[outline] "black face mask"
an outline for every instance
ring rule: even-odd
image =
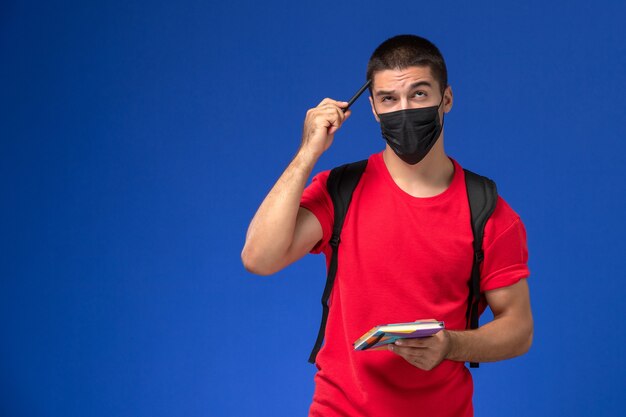
[[[383,137],[398,157],[408,164],[413,165],[418,163],[425,157],[436,142],[443,128],[443,123],[440,123],[438,110],[443,100],[443,95],[441,101],[437,106],[401,110],[381,114],[377,114],[380,120],[381,129]]]

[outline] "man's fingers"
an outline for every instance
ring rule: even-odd
[[[429,346],[432,342],[429,337],[426,337],[422,338],[416,338],[400,339],[396,340],[395,344],[400,346],[404,346],[420,348],[424,348]]]
[[[340,106],[337,105],[332,103],[327,103],[320,108],[324,110],[332,113],[336,113],[341,121],[345,118],[345,114]]]
[[[318,114],[327,116],[327,120],[329,124],[329,134],[334,133],[341,125],[350,114],[350,109],[345,112],[342,110],[348,106],[348,102],[334,100],[330,98],[324,98],[317,107]]]
[[[332,134],[340,128],[343,123],[345,119],[345,115],[339,108],[335,106],[331,106],[326,109],[323,114],[327,121],[329,130],[328,133]]]
[[[347,102],[338,101],[328,98],[324,98],[319,105],[308,110],[306,114],[303,130],[303,142],[314,147],[316,152],[320,154],[326,150],[332,141],[334,133],[340,128],[342,124],[349,115],[343,112],[343,108],[347,107]]]
[[[324,98],[318,106],[307,110],[304,122],[301,147],[307,147],[313,154],[320,155],[328,149],[332,142],[334,134],[340,127],[347,117],[349,117],[349,112],[344,113],[343,109],[347,107],[348,103],[346,102],[334,100],[330,98]]]
[[[325,104],[333,104],[339,107],[343,108],[347,106],[348,104],[348,102],[334,100],[330,98],[325,98],[319,103],[318,107],[319,107]]]
[[[394,346],[393,344],[389,344],[389,349],[400,356],[409,363],[414,366],[420,369],[425,370],[430,370],[434,368],[438,363],[433,362],[429,357],[427,350],[410,347],[406,347]]]
[[[417,359],[421,359],[421,358],[425,357],[426,351],[425,349],[422,349],[410,347],[402,347],[394,345],[389,345],[389,349],[396,354],[411,362]]]
[[[391,344],[388,349],[401,356],[406,358],[415,357],[421,357],[427,350],[427,348],[419,348],[413,347],[399,346]]]
[[[318,105],[318,107],[320,107],[325,104],[336,101],[329,98],[324,98]]]
[[[437,343],[436,337],[430,336],[431,337],[404,339],[399,339],[394,343],[389,345],[389,350],[399,355],[408,362],[417,367],[424,370],[431,370],[441,362],[445,357]]]
[[[342,123],[345,118],[343,112],[333,105],[328,105],[330,106],[319,109],[315,117],[318,121],[323,122],[328,128],[335,127],[339,127]]]

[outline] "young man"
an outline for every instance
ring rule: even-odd
[[[480,286],[483,295],[480,312],[489,304],[495,319],[475,330],[465,330],[469,275],[473,264],[472,232],[464,173],[458,162],[444,154],[443,115],[451,110],[454,101],[443,58],[434,44],[418,36],[400,35],[381,43],[368,62],[367,79],[372,79],[370,102],[387,144],[382,152],[369,156],[367,167],[356,188],[343,226],[337,273],[331,296],[324,344],[316,358],[315,390],[309,416],[386,416],[390,415],[473,416],[472,400],[473,386],[471,374],[463,363],[497,361],[525,354],[532,342],[533,324],[529,298],[526,237],[522,220],[500,196],[485,228]],[[310,252],[330,254],[329,242],[333,221],[333,208],[326,186],[329,170],[319,173],[305,190],[306,183],[319,157],[331,146],[335,134],[352,112],[342,110],[348,103],[327,98],[306,114],[301,145],[295,157],[262,203],[250,225],[241,259],[250,272],[265,275],[274,273]],[[354,351],[352,343],[374,325],[431,318],[445,322],[446,330],[424,339],[407,339],[390,346],[388,351]]]

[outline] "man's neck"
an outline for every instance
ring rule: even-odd
[[[418,163],[414,165],[407,164],[398,157],[388,145],[383,153],[383,160],[394,181],[402,190],[415,197],[419,197],[423,198],[430,197],[440,194],[448,188],[454,176],[454,165],[445,153],[443,146],[443,141],[439,140],[426,156]]]

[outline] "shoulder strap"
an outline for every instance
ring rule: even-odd
[[[466,185],[471,215],[472,222],[474,258],[469,288],[468,305],[466,315],[466,328],[473,329],[478,328],[478,308],[481,296],[480,291],[480,267],[484,258],[484,254],[482,246],[483,242],[484,229],[487,221],[495,209],[498,195],[496,185],[494,181],[486,177],[476,174],[464,168]],[[478,363],[471,362],[469,367],[474,368],[480,367]]]
[[[316,342],[309,358],[309,362],[313,364],[320,349],[324,338],[325,330],[329,308],[328,307],[328,301],[333,286],[337,268],[338,247],[340,242],[340,236],[346,214],[354,191],[364,171],[367,164],[367,160],[362,160],[357,162],[346,164],[332,169],[327,180],[327,188],[333,204],[334,210],[334,217],[333,232],[329,243],[332,249],[331,259],[329,265],[326,283],[321,301],[323,309],[322,319]]]

